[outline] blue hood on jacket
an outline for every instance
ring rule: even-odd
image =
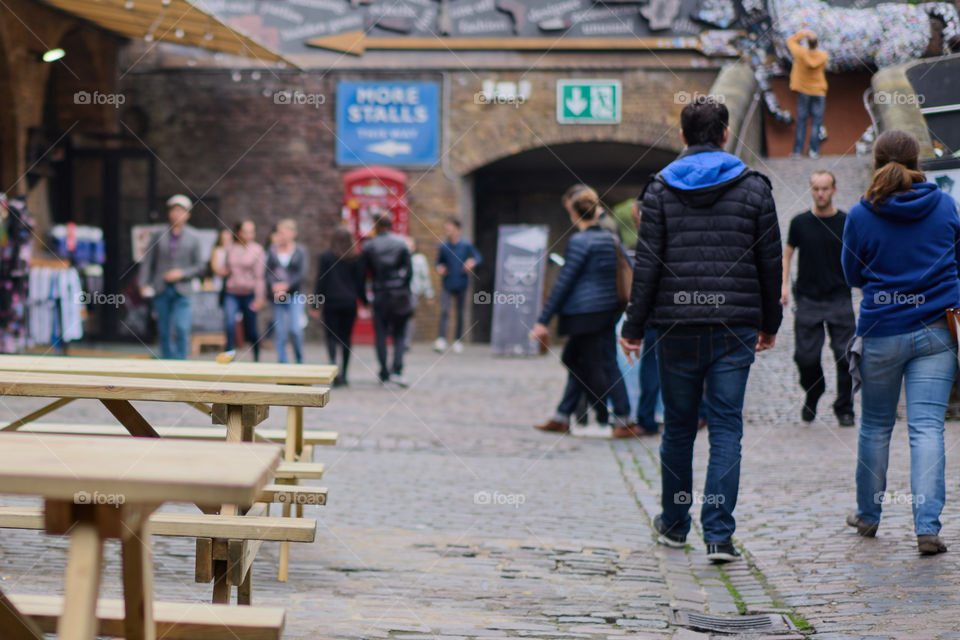
[[[693,152],[689,154],[685,153],[661,171],[661,175],[664,181],[672,188],[685,191],[691,191],[711,187],[725,183],[738,177],[749,168],[738,158],[715,147],[714,149],[701,147],[702,151],[695,149],[688,150]]]
[[[869,211],[892,222],[907,223],[915,223],[929,216],[936,208],[944,194],[936,184],[925,182],[913,184],[911,191],[899,192],[885,199],[875,206],[866,200],[861,198],[860,203]]]

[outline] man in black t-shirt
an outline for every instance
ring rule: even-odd
[[[852,306],[850,289],[844,278],[841,267],[842,239],[846,213],[835,208],[832,199],[836,191],[835,177],[829,171],[818,171],[811,176],[811,192],[814,208],[792,218],[783,257],[784,274],[781,304],[788,305],[790,294],[790,269],[793,252],[799,250],[798,271],[793,290],[796,304],[795,321],[795,358],[800,374],[800,382],[806,394],[801,414],[804,422],[815,420],[817,403],[826,388],[821,362],[821,354],[825,339],[824,328],[828,332],[837,370],[837,397],[833,408],[841,426],[854,426],[851,378],[848,369],[846,349],[855,332],[855,319]]]

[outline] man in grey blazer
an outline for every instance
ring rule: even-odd
[[[190,334],[193,286],[192,280],[202,275],[206,265],[206,259],[199,236],[195,229],[188,225],[192,203],[186,195],[175,195],[166,202],[169,220],[169,227],[153,235],[140,265],[141,294],[145,297],[153,297],[163,358],[186,359]],[[175,331],[177,340],[172,339]]]

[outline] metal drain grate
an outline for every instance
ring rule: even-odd
[[[726,616],[710,614],[687,610],[673,609],[671,613],[671,621],[675,625],[697,630],[731,634],[738,634],[756,632],[764,632],[768,633],[787,632],[794,630],[793,624],[784,615],[776,614]]]

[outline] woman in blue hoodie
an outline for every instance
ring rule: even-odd
[[[862,383],[862,413],[857,462],[857,511],[846,519],[864,537],[875,537],[885,497],[889,448],[902,383],[906,391],[908,428],[911,456],[911,500],[920,554],[936,554],[947,550],[940,538],[940,516],[945,499],[943,427],[949,392],[957,372],[957,347],[948,329],[944,310],[960,305],[960,219],[953,199],[925,179],[918,165],[919,144],[911,134],[896,130],[883,133],[874,144],[874,173],[870,186],[861,201],[850,209],[844,230],[842,265],[848,285],[862,288],[863,296],[856,335],[862,340],[862,357],[858,367]]]

